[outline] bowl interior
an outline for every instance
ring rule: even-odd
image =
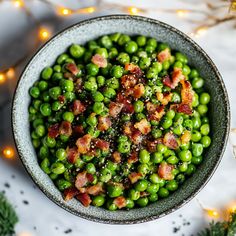
[[[160,217],[175,210],[188,201],[203,187],[218,165],[224,150],[227,139],[229,128],[229,106],[227,94],[222,80],[215,66],[203,50],[190,39],[182,33],[175,29],[163,23],[151,19],[135,16],[117,15],[97,18],[85,21],[71,27],[56,36],[47,43],[44,47],[40,49],[27,66],[21,77],[16,90],[13,106],[13,130],[18,152],[25,167],[36,183],[49,198],[62,207],[72,213],[91,220],[107,223],[117,223],[125,224],[142,222]],[[83,44],[90,40],[105,34],[115,33],[116,32],[125,33],[131,35],[135,35],[139,34],[153,37],[160,41],[168,43],[172,49],[176,49],[187,55],[191,65],[195,67],[199,70],[200,74],[205,80],[205,85],[212,98],[209,112],[211,119],[211,124],[212,144],[204,155],[204,161],[193,176],[186,181],[178,190],[167,198],[152,204],[144,208],[127,211],[123,211],[111,212],[103,209],[92,207],[84,208],[79,201],[74,199],[68,202],[64,201],[61,194],[50,179],[40,168],[38,164],[36,154],[31,143],[29,122],[28,119],[28,108],[30,101],[30,97],[27,92],[34,82],[39,79],[40,73],[45,66],[52,65],[56,59],[58,55],[65,51],[71,43]]]

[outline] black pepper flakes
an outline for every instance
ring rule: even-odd
[[[176,233],[181,230],[179,229],[182,227],[178,226],[180,227],[174,227],[173,229],[173,233]]]
[[[5,184],[4,182],[4,186],[7,188],[10,188],[10,184],[6,182]]]
[[[23,204],[28,205],[30,203],[26,200],[23,200]]]
[[[63,232],[66,234],[68,234],[72,232],[72,229],[67,229],[67,230]]]

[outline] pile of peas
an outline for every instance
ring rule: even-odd
[[[53,66],[44,68],[38,81],[31,87],[30,92],[32,99],[29,109],[29,118],[31,126],[32,143],[35,148],[41,168],[54,182],[60,191],[64,191],[69,188],[74,187],[77,174],[85,171],[93,175],[94,179],[90,186],[100,183],[105,190],[97,195],[90,195],[92,205],[99,207],[104,207],[112,211],[120,208],[114,201],[117,197],[123,196],[125,200],[124,208],[144,207],[151,203],[167,197],[179,187],[187,178],[193,174],[204,158],[203,151],[211,144],[209,119],[207,115],[210,96],[204,89],[204,79],[199,75],[198,71],[189,65],[187,57],[178,51],[171,50],[167,44],[158,42],[156,39],[143,36],[131,36],[119,33],[111,34],[90,41],[85,45],[72,44],[66,52],[58,56]],[[117,94],[122,90],[121,77],[130,73],[124,67],[130,63],[137,65],[143,72],[142,80],[146,92],[138,99],[129,98],[135,111],[130,114],[122,111],[117,118],[111,118],[111,127],[105,131],[100,132],[97,128],[99,116],[109,117],[109,104],[116,101]],[[55,138],[49,137],[47,128],[66,120],[72,124],[72,128],[79,124],[83,127],[85,134],[89,134],[94,138],[99,138],[110,143],[110,149],[105,151],[98,148],[95,155],[81,154],[73,164],[68,161],[67,147],[75,146],[76,140],[73,135],[61,134]],[[189,115],[170,109],[170,104],[181,104],[181,83],[174,90],[163,84],[163,78],[172,73],[174,68],[180,68],[184,76],[191,84],[193,95],[191,107],[193,113]],[[143,141],[137,145],[133,143],[128,136],[123,133],[123,127],[128,121],[133,124],[146,118],[152,130],[146,135],[142,135]],[[169,91],[172,95],[171,100],[165,107],[165,114],[159,121],[149,120],[146,103],[161,104],[155,93],[163,93]],[[178,143],[178,148],[170,149],[162,143],[157,144],[154,152],[150,152],[146,145],[146,140],[155,140],[163,138],[167,132],[173,133]],[[163,162],[173,167],[171,174],[172,178],[167,180],[159,175],[158,169]],[[76,115],[71,111],[71,105],[75,99],[86,104],[86,109],[82,114]],[[98,54],[107,60],[107,66],[102,68],[90,61],[95,54]],[[168,48],[172,56],[163,62],[157,61],[157,54]],[[74,63],[78,69],[77,74],[68,78],[68,63]],[[132,172],[141,173],[141,178],[132,185],[128,177]],[[128,164],[127,159],[134,149],[138,154],[138,161]],[[181,137],[185,131],[190,131],[191,137],[187,143],[181,143]],[[121,163],[116,163],[112,158],[112,154],[116,150],[121,156]],[[82,78],[82,87],[78,89],[76,82],[78,78]],[[64,101],[59,100],[63,95]]]

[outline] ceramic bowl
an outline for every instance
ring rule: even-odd
[[[192,199],[206,184],[218,166],[224,152],[229,132],[230,122],[230,109],[228,97],[226,89],[220,74],[212,61],[206,53],[191,39],[186,35],[178,30],[164,23],[151,19],[139,16],[119,15],[113,15],[95,18],[80,22],[68,28],[54,37],[41,48],[33,57],[24,70],[18,83],[15,93],[12,111],[12,119],[14,136],[19,155],[27,171],[39,188],[54,202],[66,210],[78,216],[94,221],[112,224],[133,224],[153,220],[166,215],[176,210]],[[50,178],[41,170],[38,164],[36,154],[31,142],[29,121],[28,116],[28,109],[31,99],[28,93],[29,89],[35,81],[39,79],[40,73],[45,66],[52,65],[59,54],[63,52],[73,43],[83,44],[104,34],[109,34],[119,32],[131,35],[135,35],[139,34],[156,38],[159,41],[168,43],[170,47],[186,54],[189,59],[190,64],[198,69],[201,75],[205,80],[205,86],[212,98],[210,105],[209,112],[211,123],[212,144],[207,150],[204,155],[204,160],[192,177],[191,177],[175,192],[167,198],[151,204],[144,208],[134,209],[128,211],[122,210],[111,212],[104,209],[91,206],[87,208],[81,205],[79,201],[75,199],[67,202],[64,201],[60,192],[54,185]]]

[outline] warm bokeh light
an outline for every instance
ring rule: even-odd
[[[50,38],[51,37],[51,33],[50,30],[44,27],[40,27],[39,30],[39,34],[38,32],[39,36],[39,39],[43,41],[44,41]]]
[[[15,72],[14,68],[9,68],[6,73],[6,77],[9,79],[13,79],[15,76]]]
[[[219,218],[219,216],[220,216],[218,211],[215,209],[204,209],[208,217],[213,218]]]
[[[18,236],[32,236],[32,234],[28,232],[21,232],[16,235]]]
[[[14,149],[10,147],[5,147],[7,148],[4,148],[2,152],[5,158],[9,158],[9,159],[14,157]]]
[[[24,6],[24,1],[22,0],[13,0],[13,3],[16,8],[19,8]]]
[[[130,7],[129,6],[128,11],[131,15],[135,15],[139,13],[139,9],[135,7]]]
[[[2,73],[0,73],[0,84],[5,82],[6,78],[6,75]]]
[[[201,27],[200,27],[195,31],[194,35],[197,37],[199,37],[203,35],[207,32],[208,27],[204,26]]]
[[[72,10],[71,9],[60,7],[62,8],[58,8],[58,12],[61,16],[62,15],[66,16],[72,14]]]
[[[186,17],[188,15],[189,11],[187,10],[182,9],[178,9],[177,11],[176,9],[176,14],[180,17]]]

